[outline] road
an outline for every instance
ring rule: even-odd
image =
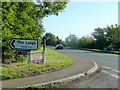
[[[91,77],[87,78],[81,82],[82,81],[79,81],[75,83],[73,83],[69,85],[65,86],[65,88],[69,88],[67,87],[72,88],[118,88],[118,79],[119,79],[118,75],[120,75],[120,71],[118,69],[118,59],[120,59],[120,56],[119,56],[116,54],[103,53],[90,51],[81,50],[69,49],[66,49],[62,50],[55,50],[57,51],[64,54],[70,54],[68,53],[72,54],[71,53],[74,55],[81,56],[81,57],[86,59],[95,61],[96,62],[100,65],[102,70],[100,71],[102,72],[98,73]],[[54,49],[53,47],[50,49]]]

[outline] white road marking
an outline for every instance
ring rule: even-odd
[[[102,66],[103,68],[114,71],[115,72],[120,73],[120,71],[110,68],[111,67]]]
[[[118,75],[112,74],[111,73],[104,70],[101,71],[105,73],[106,73],[112,76],[113,77],[117,78],[118,79],[119,78]]]
[[[120,71],[116,70],[112,70],[118,73],[120,73]]]
[[[110,69],[110,67],[102,66],[102,67],[106,69]]]
[[[110,73],[110,72],[103,70],[101,71],[105,73],[106,73],[112,76],[113,77],[114,77],[118,79],[120,77],[118,75]],[[111,67],[102,66],[102,68],[103,68],[114,71],[115,72],[120,73],[120,71],[110,68]]]

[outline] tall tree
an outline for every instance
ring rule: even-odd
[[[92,34],[96,41],[95,44],[96,47],[95,48],[103,49],[104,47],[108,47],[112,45],[117,46],[115,47],[120,48],[120,26],[116,24],[114,27],[114,25],[108,26],[104,28],[96,28],[94,32]]]
[[[53,45],[54,47],[56,40],[57,42],[57,40],[56,36],[51,33],[47,33],[45,34],[46,40],[46,45]]]
[[[77,47],[78,43],[77,45],[78,42],[78,39],[76,35],[74,34],[70,34],[65,40],[66,44],[69,46],[73,47]]]
[[[95,40],[96,40],[95,43],[95,48],[101,49],[105,49],[103,48],[106,47],[108,45],[106,40],[106,36],[105,29],[103,29],[99,27],[97,28],[96,28],[94,32],[92,34]]]
[[[110,45],[114,45],[118,47],[116,48],[120,48],[120,25],[115,24],[115,27],[114,25],[108,26],[107,26],[106,30],[105,28],[107,35],[106,33],[107,38],[106,36],[108,43],[109,41]]]
[[[54,15],[58,15],[58,13],[63,11],[63,10],[66,6],[67,3],[65,2],[43,2],[39,5],[35,5],[34,3],[30,2],[3,2],[2,5],[2,43],[2,48],[3,62],[9,61],[8,62],[15,60],[23,60],[21,56],[17,55],[15,55],[15,50],[11,50],[9,43],[12,38],[16,38],[31,39],[38,39],[39,41],[39,47],[42,40],[43,33],[44,31],[42,23],[42,19],[46,17],[47,16],[54,14]]]
[[[57,35],[56,39],[57,39],[55,43],[56,45],[59,44],[63,44],[62,38],[61,40]]]
[[[81,48],[93,48],[92,43],[93,45],[94,40],[90,37],[89,36],[85,36],[79,39],[78,40],[78,47]]]

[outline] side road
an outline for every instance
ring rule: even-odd
[[[89,70],[90,69],[95,66],[94,62],[84,59],[79,56],[70,54],[66,54],[66,55],[71,57],[75,62],[74,64],[68,67],[54,72],[46,73],[39,75],[27,77],[16,79],[9,80],[3,81],[2,82],[2,88],[7,88],[20,87],[33,85],[49,82],[54,81],[56,80],[65,78],[79,74]]]

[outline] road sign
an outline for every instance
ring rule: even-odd
[[[30,51],[25,51],[19,50],[21,51],[16,51],[16,54],[21,55],[28,55],[28,52]]]
[[[35,40],[29,39],[13,39],[10,41],[10,45],[12,49],[21,49],[30,50],[34,50],[38,49],[38,40],[33,39]]]

